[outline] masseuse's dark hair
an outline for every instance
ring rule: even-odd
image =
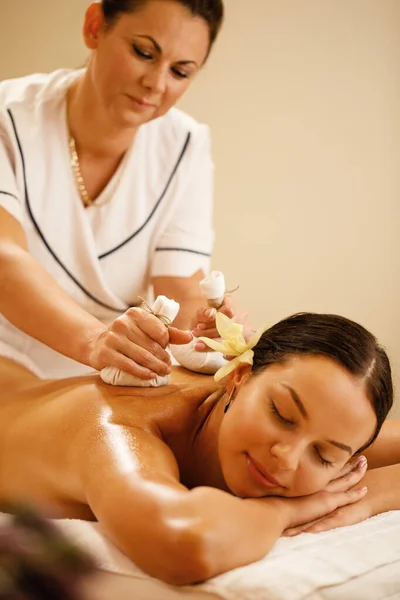
[[[222,0],[172,0],[187,8],[193,16],[202,18],[206,21],[209,27],[210,37],[210,49],[215,41],[223,22],[224,14],[224,6]],[[119,16],[124,13],[133,13],[152,0],[102,0],[101,3],[106,21],[109,26],[112,26]]]
[[[365,450],[376,438],[393,404],[393,387],[390,363],[386,352],[371,333],[360,325],[344,317],[329,314],[299,313],[279,322],[265,331],[254,350],[253,374],[259,372],[269,365],[283,362],[292,356],[307,355],[316,355],[329,357],[344,367],[352,374],[362,380],[377,417],[377,426],[373,436],[358,452]]]

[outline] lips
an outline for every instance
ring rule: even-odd
[[[253,457],[246,453],[246,459],[248,470],[254,481],[263,487],[271,489],[271,488],[284,487],[281,482],[274,477],[266,471],[260,463]]]
[[[154,104],[150,103],[143,99],[137,98],[129,95],[129,98],[138,105],[143,108],[156,108],[156,106]]]

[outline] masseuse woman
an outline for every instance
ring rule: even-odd
[[[182,303],[177,327],[184,329],[201,324],[206,336],[214,326],[213,316],[208,315],[198,292],[198,283],[207,269],[213,245],[212,218],[213,172],[208,129],[174,107],[205,62],[223,21],[222,0],[104,0],[90,4],[83,25],[84,40],[92,55],[84,70],[59,70],[48,75],[39,74],[0,83],[0,354],[20,362],[40,377],[63,377],[110,365],[145,379],[168,373],[170,361],[165,349],[168,342],[187,343],[193,336],[185,331],[171,328],[168,333],[156,317],[134,308],[139,295],[147,297],[150,288]],[[233,311],[228,303],[222,308],[231,317]]]

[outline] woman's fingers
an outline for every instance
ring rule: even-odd
[[[316,493],[312,495],[288,500],[291,504],[292,510],[292,517],[288,524],[288,528],[296,528],[310,523],[327,516],[338,508],[357,502],[363,498],[367,492],[367,488],[361,486],[357,489],[351,489],[346,491],[336,492],[330,492],[324,491]]]
[[[361,456],[356,463],[351,470],[344,474],[340,477],[332,481],[326,486],[325,491],[330,492],[339,492],[346,491],[350,489],[359,483],[364,476],[367,470],[368,466],[367,459],[363,456]]]
[[[374,514],[370,509],[366,500],[364,492],[358,502],[339,507],[329,514],[321,518],[297,527],[287,529],[284,533],[285,536],[292,537],[302,533],[318,533],[327,531],[335,528],[342,527],[354,524],[369,518]]]

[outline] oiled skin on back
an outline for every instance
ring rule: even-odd
[[[37,378],[24,368],[6,359],[0,359],[0,502],[14,500],[36,502],[52,516],[93,519],[82,480],[82,473],[89,468],[93,452],[98,453],[99,440],[103,439],[105,447],[114,443],[117,448],[123,436],[127,447],[131,446],[130,432],[140,429],[169,445],[176,462],[171,458],[169,466],[177,481],[185,479],[185,472],[190,470],[188,485],[194,485],[196,476],[187,464],[188,453],[193,436],[212,407],[203,402],[218,388],[213,379],[178,369],[174,369],[170,384],[161,388],[128,388],[114,387],[104,384],[97,374],[63,380],[44,381]],[[137,458],[133,447],[132,458]]]

